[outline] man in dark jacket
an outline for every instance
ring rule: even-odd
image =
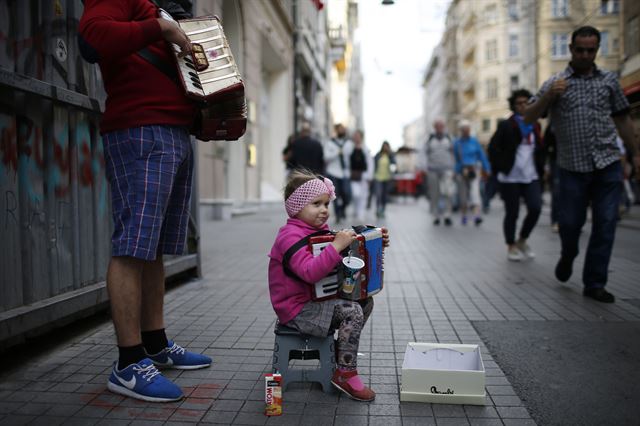
[[[311,136],[311,128],[309,123],[304,122],[302,126],[299,136],[294,140],[290,147],[290,152],[289,163],[292,170],[298,168],[305,168],[317,174],[324,174],[324,157],[322,144]]]
[[[522,89],[513,92],[508,100],[513,114],[506,120],[500,123],[489,145],[489,156],[493,173],[497,174],[501,194],[505,207],[505,215],[503,223],[503,230],[508,250],[507,256],[509,260],[518,261],[528,258],[533,258],[535,255],[527,243],[527,239],[537,222],[541,211],[541,181],[544,171],[544,153],[540,131],[540,126],[538,122],[528,125],[524,124],[522,114],[526,108],[527,102],[531,95],[529,91]],[[522,224],[518,241],[514,240],[519,210],[520,198],[524,199],[527,209],[527,214]]]

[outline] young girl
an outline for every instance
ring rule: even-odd
[[[339,231],[332,242],[317,257],[313,257],[310,251],[305,249],[298,250],[289,260],[289,268],[299,279],[288,276],[283,268],[283,257],[287,250],[303,238],[320,230],[328,230],[329,204],[336,197],[332,181],[307,171],[295,170],[289,177],[284,196],[286,210],[289,217],[286,224],[279,231],[270,253],[269,276],[269,285],[271,301],[280,323],[306,334],[322,337],[329,335],[330,331],[338,328],[337,353],[337,368],[332,378],[332,384],[353,399],[363,401],[373,401],[375,393],[364,385],[357,372],[357,354],[361,330],[373,308],[373,298],[360,302],[338,299],[312,302],[312,285],[329,274],[342,259],[340,252],[349,246],[356,237],[355,231],[349,230]],[[383,228],[383,243],[386,248],[389,243],[388,231]]]

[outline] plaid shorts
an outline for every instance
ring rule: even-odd
[[[110,132],[102,136],[106,169],[106,175],[111,187],[112,209],[114,228],[112,239],[112,256],[128,256],[145,260],[154,260],[158,254],[182,254],[184,249],[188,223],[194,159],[189,134],[185,128],[153,125]]]

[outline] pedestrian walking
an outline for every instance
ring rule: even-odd
[[[353,143],[347,136],[347,129],[341,124],[336,124],[334,127],[335,136],[325,143],[324,148],[324,157],[326,165],[326,176],[335,183],[336,199],[334,204],[336,219],[338,223],[346,218],[346,210],[351,201],[350,168],[349,162],[353,147]]]
[[[107,95],[106,108],[100,124],[107,178],[110,183],[113,221],[112,250],[106,280],[119,355],[108,380],[108,389],[119,394],[153,402],[175,401],[183,398],[182,390],[162,375],[156,368],[194,369],[208,367],[213,361],[207,356],[187,351],[167,338],[164,327],[163,304],[165,284],[163,254],[178,255],[184,252],[188,224],[194,159],[188,130],[194,121],[197,110],[181,88],[156,67],[136,53],[144,48],[162,62],[172,63],[170,42],[179,45],[183,54],[189,53],[192,44],[174,20],[159,18],[157,6],[146,0],[125,0],[116,2],[85,0],[79,31],[82,54],[89,61],[99,63]]]
[[[451,217],[452,213],[452,195],[454,191],[454,171],[455,161],[453,149],[454,145],[452,140],[446,132],[445,122],[441,119],[436,119],[433,124],[434,132],[432,132],[419,153],[419,160],[420,168],[425,172],[427,183],[427,188],[430,204],[430,212],[433,218],[433,225],[440,225],[442,217],[444,216],[444,224],[449,227],[452,223]]]
[[[370,153],[363,140],[363,132],[360,130],[355,130],[352,136],[354,147],[353,151],[350,157],[350,173],[352,197],[352,201],[354,208],[354,215],[356,220],[363,221],[365,217],[366,206],[369,195],[369,188],[373,170],[373,161]]]
[[[303,168],[318,174],[324,173],[325,162],[324,161],[324,151],[321,143],[311,135],[311,125],[307,122],[303,122],[298,137],[294,139],[291,145],[289,161],[291,170]]]
[[[333,330],[338,330],[338,339],[336,345],[336,369],[331,381],[335,387],[353,399],[361,401],[372,401],[375,397],[375,392],[365,385],[358,374],[357,367],[358,349],[361,331],[373,309],[373,299],[370,297],[361,302],[339,299],[312,301],[312,284],[329,275],[342,260],[341,254],[357,237],[353,230],[338,231],[333,241],[316,257],[304,246],[291,254],[290,249],[320,230],[328,230],[329,203],[336,198],[333,183],[328,179],[305,171],[297,170],[292,173],[285,188],[285,208],[289,217],[286,224],[279,230],[269,256],[269,288],[271,301],[279,322],[302,333],[325,338]],[[383,247],[389,246],[389,232],[383,229]]]
[[[532,94],[524,88],[513,92],[508,100],[510,108],[513,113],[508,119],[501,122],[491,139],[489,146],[489,157],[493,174],[497,174],[497,179],[500,184],[500,193],[504,202],[505,214],[503,221],[503,230],[505,241],[507,245],[507,258],[512,261],[518,261],[536,256],[527,241],[540,216],[542,204],[542,192],[541,179],[544,175],[545,152],[542,142],[541,131],[539,123],[525,124],[522,115]],[[527,213],[522,224],[517,242],[515,236],[521,198],[525,202]]]
[[[393,178],[393,174],[395,170],[395,157],[388,141],[384,141],[379,152],[374,156],[374,180],[376,203],[376,218],[384,218],[389,195],[391,191],[394,182]]]
[[[460,201],[461,219],[461,224],[466,225],[468,221],[467,213],[470,209],[474,219],[475,226],[482,224],[480,190],[479,186],[480,172],[484,176],[488,175],[491,171],[487,157],[482,147],[476,138],[471,135],[471,127],[470,122],[466,120],[462,120],[459,125],[461,136],[454,142],[455,170],[457,175]],[[481,168],[478,167],[479,162]]]
[[[561,256],[555,268],[555,275],[559,281],[566,282],[572,275],[573,262],[579,251],[579,236],[586,219],[587,206],[591,204],[592,216],[592,230],[587,249],[582,277],[584,286],[583,295],[601,302],[612,303],[616,298],[605,289],[608,279],[608,267],[615,237],[617,217],[621,194],[622,168],[620,161],[620,152],[616,145],[616,129],[629,150],[633,151],[636,164],[640,164],[640,158],[634,126],[629,114],[629,104],[622,91],[616,74],[597,67],[595,61],[600,41],[600,33],[595,27],[585,26],[579,28],[572,33],[570,46],[571,60],[565,70],[555,75],[544,83],[525,112],[525,122],[532,123],[538,118],[549,113],[556,137],[560,193],[559,226],[561,241]]]

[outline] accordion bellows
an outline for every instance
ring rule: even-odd
[[[201,122],[195,136],[201,140],[235,140],[241,137],[246,129],[247,109],[243,82],[223,31],[219,18],[215,16],[209,16],[177,21],[194,45],[194,55],[181,58],[177,56],[179,48],[174,46],[180,77],[188,97],[201,104]]]

